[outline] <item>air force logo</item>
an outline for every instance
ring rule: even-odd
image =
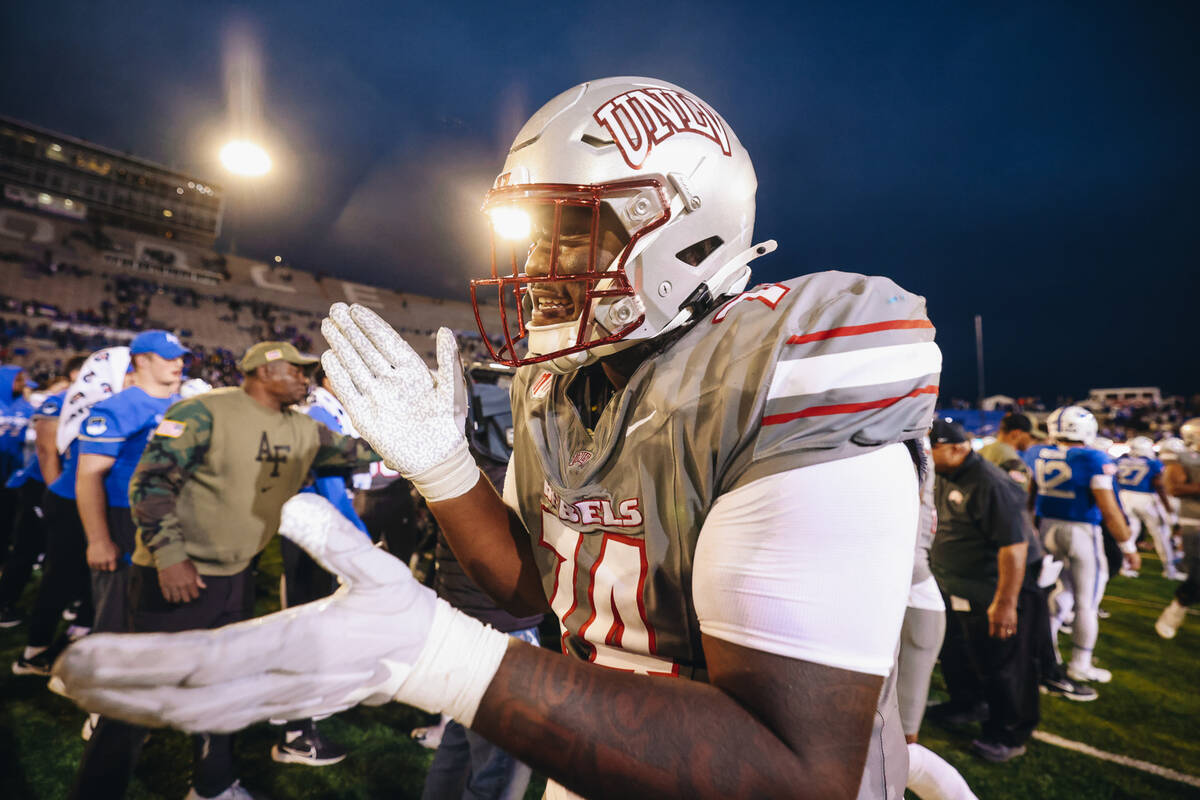
[[[731,143],[729,133],[716,113],[696,98],[677,90],[660,87],[643,87],[623,93],[609,100],[593,113],[593,117],[611,136],[627,164],[634,169],[640,169],[653,148],[674,135],[684,133],[697,134],[717,144],[725,156],[731,156]]]
[[[87,419],[84,428],[86,435],[95,437],[103,435],[107,430],[107,423],[104,417],[100,416],[92,416]]]

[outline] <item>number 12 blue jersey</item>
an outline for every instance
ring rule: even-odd
[[[1061,445],[1040,445],[1031,448],[1035,479],[1037,484],[1036,513],[1043,518],[1100,524],[1102,516],[1092,493],[1093,489],[1113,489],[1112,475],[1117,471],[1110,457],[1104,453],[1085,447],[1069,447]]]

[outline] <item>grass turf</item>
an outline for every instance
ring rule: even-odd
[[[1161,641],[1151,628],[1161,608],[1169,601],[1174,584],[1159,577],[1159,563],[1149,555],[1139,579],[1113,578],[1103,605],[1113,616],[1102,622],[1096,662],[1114,671],[1113,683],[1098,687],[1101,698],[1089,704],[1042,696],[1042,731],[1190,774],[1200,774],[1200,697],[1195,690],[1200,649],[1200,620],[1193,614],[1175,641]],[[409,739],[409,730],[428,722],[427,714],[398,703],[374,708],[357,708],[321,723],[322,731],[348,748],[350,755],[340,764],[319,769],[274,763],[268,755],[279,729],[259,724],[237,735],[235,753],[244,785],[278,800],[358,800],[419,797],[432,754]],[[967,749],[978,728],[944,729],[926,721],[920,741],[957,767],[981,799],[1200,798],[1199,789],[1033,740],[1026,755],[1005,765],[986,764],[970,755]],[[61,798],[67,793],[83,748],[79,733],[85,716],[70,702],[47,691],[43,678],[10,675],[8,668],[25,643],[24,625],[0,633],[0,798]],[[182,798],[188,791],[192,752],[190,738],[174,731],[153,734],[143,751],[128,798]],[[264,552],[258,580],[259,614],[277,608],[280,566],[277,545]],[[525,798],[540,798],[545,781],[535,774]],[[945,698],[940,676],[935,671],[932,701]],[[32,603],[32,586],[21,607]]]

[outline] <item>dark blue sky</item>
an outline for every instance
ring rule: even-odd
[[[379,3],[62,2],[6,3],[0,20],[0,112],[223,181],[214,153],[229,127],[226,63],[240,40],[252,42],[260,54],[260,132],[279,165],[272,177],[241,192],[236,225],[240,252],[266,257],[280,252],[300,267],[434,295],[466,298],[466,277],[486,270],[484,230],[477,208],[521,122],[546,99],[582,80],[616,74],[647,74],[683,85],[719,109],[756,161],[760,185],[757,238],[778,238],[781,250],[756,264],[756,280],[776,280],[827,267],[887,275],[926,297],[945,355],[944,394],[974,396],[973,314],[984,315],[989,393],[1082,395],[1090,386],[1157,384],[1170,391],[1200,392],[1195,326],[1198,241],[1200,17],[1195,3],[723,3],[561,3]]]

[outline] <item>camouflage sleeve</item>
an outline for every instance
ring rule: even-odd
[[[319,440],[318,449],[311,468],[364,467],[371,463],[381,461],[381,457],[372,450],[365,440],[336,433],[325,425],[314,421],[317,426]]]
[[[211,438],[213,419],[209,410],[198,397],[175,404],[170,408],[149,439],[130,484],[130,504],[139,540],[153,557],[156,567],[161,569],[188,559],[176,506],[182,486],[194,470],[205,459]]]

